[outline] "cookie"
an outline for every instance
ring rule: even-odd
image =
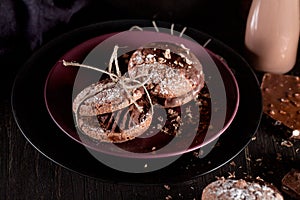
[[[135,101],[141,98],[143,93],[143,88],[138,88],[125,91],[124,86],[121,85],[120,82],[114,82],[110,79],[104,79],[92,84],[83,89],[80,93],[77,94],[73,101],[73,112],[80,115],[85,116],[93,116],[106,113],[110,113],[123,108],[127,107]]]
[[[134,79],[143,76],[141,82],[143,82],[148,79],[145,85],[152,97],[154,102],[158,103],[165,107],[174,107],[182,105],[193,99],[204,86],[204,75],[202,65],[195,55],[186,48],[182,46],[171,43],[163,42],[158,42],[149,44],[138,49],[132,54],[128,64],[128,76]]]
[[[109,113],[93,116],[86,116],[78,115],[77,126],[84,134],[97,141],[103,142],[116,143],[120,143],[128,141],[133,139],[139,136],[145,132],[149,127],[152,121],[152,115],[149,103],[146,99],[142,98],[136,101],[137,105],[142,107],[143,111],[138,110],[138,108],[133,104],[125,108]]]
[[[218,199],[227,200],[240,200],[245,199],[252,200],[250,199],[257,200],[283,200],[283,197],[276,187],[268,183],[262,181],[258,182],[253,182],[247,181],[243,179],[231,179],[221,178],[207,185],[204,189],[202,193],[202,200],[220,200]]]
[[[73,111],[75,118],[77,128],[85,135],[99,142],[106,142],[119,143],[134,139],[145,132],[149,127],[152,121],[152,114],[151,103],[143,88],[129,88],[125,90],[124,86],[119,83],[121,82],[114,82],[110,79],[104,79],[85,88],[77,95],[73,101]]]

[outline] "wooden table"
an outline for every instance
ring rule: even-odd
[[[243,178],[247,176],[255,177],[259,177],[273,184],[279,188],[281,187],[281,178],[293,167],[300,167],[300,141],[293,141],[293,147],[288,147],[281,143],[286,140],[277,130],[271,127],[268,121],[263,118],[257,132],[247,147],[238,155],[232,160],[223,166],[205,175],[180,184],[174,184],[170,183],[162,184],[147,185],[140,184],[136,185],[112,183],[106,183],[94,178],[86,177],[59,166],[48,159],[35,149],[24,137],[20,131],[14,119],[10,103],[10,91],[13,80],[18,68],[28,57],[23,55],[23,60],[17,61],[10,60],[13,66],[6,76],[2,79],[3,95],[1,98],[0,111],[0,144],[1,148],[0,155],[0,193],[1,199],[96,199],[200,199],[202,190],[207,184],[222,176],[226,177],[231,176],[238,178]],[[226,19],[218,18],[210,18],[212,14],[205,13],[209,17],[202,21],[189,21],[188,24],[213,36],[221,40],[233,48],[243,56],[243,44],[244,18],[236,19],[235,16],[241,13],[232,13],[222,10],[218,10],[219,17],[224,13]],[[79,22],[78,17],[69,28],[74,28],[75,21],[77,26],[83,25],[93,21]],[[300,57],[293,71],[296,75],[300,75]],[[49,39],[55,36],[48,35]],[[262,74],[257,72],[259,78]],[[234,20],[230,23],[228,20]]]

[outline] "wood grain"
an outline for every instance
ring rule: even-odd
[[[299,142],[294,143],[294,147],[286,147],[281,145],[283,139],[274,133],[267,134],[267,128],[262,126],[257,133],[246,149],[230,162],[213,172],[191,181],[180,184],[175,184],[169,183],[154,185],[122,185],[110,183],[104,183],[96,179],[83,176],[68,170],[54,163],[45,157],[27,142],[14,121],[8,100],[6,100],[1,103],[0,110],[2,114],[0,118],[1,128],[0,144],[2,148],[0,160],[1,162],[1,182],[0,195],[9,199],[88,199],[179,199],[200,199],[202,189],[210,182],[221,176],[227,177],[234,176],[238,178],[242,178],[247,176],[260,177],[274,184],[275,186],[280,187],[280,180],[294,162],[299,162],[300,158],[299,148],[300,146]]]

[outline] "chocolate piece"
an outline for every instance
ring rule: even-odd
[[[296,199],[300,199],[300,170],[298,169],[291,169],[282,179],[282,191],[289,195],[290,196]]]
[[[300,133],[299,135],[300,125],[300,77],[289,75],[266,73],[263,77],[261,87],[263,99],[263,112],[270,117],[285,126],[289,129],[289,136],[294,139],[300,139]]]

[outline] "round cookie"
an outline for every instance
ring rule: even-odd
[[[156,42],[144,46],[136,50],[131,57],[128,64],[128,75],[133,79],[141,79],[140,82],[143,82],[148,79],[146,86],[155,102],[160,104],[165,107],[175,107],[186,103],[193,99],[204,86],[204,75],[202,65],[195,55],[188,49],[183,46],[171,43],[163,42]]]
[[[152,115],[149,102],[147,102],[147,99],[141,98],[136,103],[144,109],[141,111],[133,104],[127,107],[120,110],[95,116],[83,116],[79,115],[78,120],[77,127],[86,135],[100,142],[119,143],[125,142],[133,139],[139,136],[145,132],[149,127],[152,121]]]
[[[202,200],[215,200],[219,199],[226,200],[239,200],[243,199],[252,200],[283,200],[283,197],[276,187],[268,183],[262,181],[256,182],[252,182],[241,179],[236,180],[234,179],[229,179],[221,178],[207,185],[204,189],[202,193]]]
[[[134,89],[126,89],[118,82],[114,82],[110,79],[104,79],[85,88],[76,96],[73,102],[73,111],[75,118],[77,128],[84,134],[95,140],[102,142],[106,142],[119,143],[134,139],[136,137],[144,133],[149,127],[152,121],[152,115],[151,102],[142,87]]]
[[[104,79],[92,84],[83,89],[80,93],[77,94],[73,101],[73,112],[80,115],[87,116],[93,116],[101,114],[113,112],[119,110],[128,106],[138,99],[140,99],[144,92],[142,87],[125,91],[124,86],[121,85],[120,82],[114,82],[110,79]],[[131,97],[127,96],[131,94]]]

